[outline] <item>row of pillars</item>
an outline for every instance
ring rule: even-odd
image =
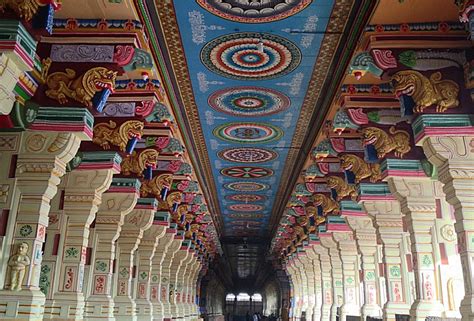
[[[2,193],[4,231],[0,237],[0,320],[111,320],[144,321],[177,319],[182,320],[198,320],[197,290],[200,274],[205,266],[203,259],[169,219],[165,212],[161,214],[164,219],[157,220],[157,200],[139,198],[140,182],[136,179],[113,177],[121,171],[114,162],[115,152],[104,158],[107,153],[102,152],[101,161],[93,162],[66,173],[66,164],[73,159],[84,136],[80,133],[29,131],[21,133],[1,133],[0,138],[0,166]]]
[[[422,146],[428,160],[437,167],[438,175],[436,179],[426,177],[388,176],[380,186],[386,185],[386,193],[364,195],[362,183],[358,201],[359,211],[345,210],[342,201],[341,210],[346,225],[332,225],[329,221],[325,229],[321,229],[286,260],[285,268],[291,280],[292,302],[290,317],[296,320],[304,315],[307,320],[365,320],[369,317],[392,321],[405,319],[420,321],[436,318],[474,320],[474,298],[473,294],[474,266],[474,136],[427,136],[418,140],[417,145]]]

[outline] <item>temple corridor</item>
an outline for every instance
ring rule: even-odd
[[[474,0],[0,0],[0,320],[12,321],[474,321]]]

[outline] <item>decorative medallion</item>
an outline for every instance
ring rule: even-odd
[[[271,79],[285,75],[297,68],[301,61],[302,56],[298,47],[290,41],[277,35],[252,32],[244,32],[225,35],[217,38],[207,43],[203,48],[201,52],[201,61],[208,69],[227,78],[246,80]]]
[[[218,153],[218,157],[224,160],[241,163],[260,163],[270,161],[275,159],[279,156],[277,153],[267,149],[257,148],[244,147],[242,148],[232,148],[223,150]]]
[[[251,117],[271,115],[286,110],[290,105],[290,99],[282,93],[271,89],[256,87],[233,87],[215,92],[209,97],[208,102],[211,107],[218,111],[235,116]]]
[[[241,166],[236,166],[234,167],[230,167],[222,169],[221,172],[222,175],[234,178],[258,178],[267,177],[273,175],[273,171],[271,169],[259,167]]]
[[[223,140],[227,141],[243,143],[264,143],[280,139],[283,135],[283,131],[278,127],[268,124],[248,122],[239,122],[237,123],[230,123],[219,126],[214,129],[213,134]]]
[[[225,183],[224,187],[229,190],[247,192],[251,192],[262,191],[267,189],[270,187],[266,184],[259,183],[253,182],[234,182],[226,184]]]
[[[264,208],[264,206],[252,204],[236,204],[228,206],[228,209],[235,211],[248,212],[258,212],[263,210]]]
[[[247,23],[265,23],[284,19],[298,13],[307,7],[313,0],[269,0],[265,1],[233,0],[228,1],[216,0],[196,0],[198,4],[211,13],[225,19],[238,22]]]
[[[225,197],[226,200],[233,201],[245,202],[246,203],[252,202],[265,201],[267,196],[255,194],[232,194],[234,195],[229,195]]]
[[[262,214],[244,213],[233,213],[226,216],[227,217],[235,219],[261,219],[265,216]]]

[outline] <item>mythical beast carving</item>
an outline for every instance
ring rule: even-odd
[[[403,158],[403,156],[411,150],[410,143],[410,137],[409,133],[403,130],[397,130],[392,126],[389,130],[390,135],[383,130],[379,128],[375,127],[368,127],[363,129],[363,133],[364,143],[366,145],[370,144],[373,145],[377,152],[377,156],[379,159],[385,157],[385,155],[393,151],[394,151],[396,157]]]
[[[459,88],[458,84],[451,80],[442,80],[442,75],[439,71],[434,73],[428,78],[421,74],[420,72],[412,70],[406,70],[395,73],[392,78],[397,96],[403,95],[407,95],[412,97],[416,105],[414,109],[417,112],[423,112],[424,109],[433,105],[436,105],[436,112],[444,112],[450,108],[454,108],[459,106],[459,100],[457,99],[459,92]]]
[[[155,168],[158,161],[158,152],[153,149],[146,149],[138,153],[134,151],[129,157],[124,158],[121,165],[122,173],[127,176],[133,173],[140,177],[144,177],[144,170],[149,166]]]
[[[118,146],[122,152],[125,152],[127,144],[129,139],[134,138],[139,138],[143,135],[144,123],[139,121],[133,120],[129,120],[120,125],[117,129],[117,125],[114,121],[109,121],[109,123],[100,123],[95,125],[93,129],[93,143],[100,145],[102,148],[107,150],[110,149],[110,145]]]
[[[340,157],[341,163],[341,167],[345,170],[353,172],[355,176],[355,183],[360,183],[364,179],[370,177],[370,181],[373,183],[381,179],[381,174],[380,165],[376,163],[372,164],[368,164],[361,158],[355,155],[349,154],[345,154]]]
[[[315,194],[313,197],[313,205],[316,206],[321,206],[323,213],[324,216],[329,215],[327,214],[333,213],[334,215],[338,215],[339,213],[339,206],[337,202],[330,198],[322,194]]]
[[[96,93],[105,89],[113,90],[115,86],[115,79],[118,73],[103,67],[97,67],[89,70],[80,76],[76,77],[76,72],[66,67],[65,72],[55,72],[49,75],[46,79],[46,84],[49,89],[44,93],[50,98],[59,101],[59,103],[64,104],[68,102],[68,98],[74,99],[88,107],[92,107],[92,99]]]
[[[327,179],[327,183],[328,187],[335,190],[337,194],[337,202],[345,197],[350,196],[354,201],[357,197],[357,191],[356,191],[354,186],[348,184],[340,177],[335,176],[331,176]]]

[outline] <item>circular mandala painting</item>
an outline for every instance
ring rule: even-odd
[[[225,215],[230,218],[245,219],[260,219],[264,217],[264,215],[263,214],[245,213],[231,213],[233,214]]]
[[[224,185],[224,188],[235,191],[250,192],[262,191],[267,189],[270,187],[266,184],[253,182],[231,182],[233,183],[228,183]]]
[[[290,99],[280,92],[270,89],[255,87],[233,87],[215,92],[209,97],[208,102],[211,107],[218,111],[237,116],[250,117],[271,115],[287,109],[290,105]]]
[[[225,35],[208,42],[203,48],[201,52],[201,61],[208,69],[216,73],[229,78],[247,80],[270,79],[285,75],[297,68],[301,61],[301,53],[298,47],[290,41],[282,37],[270,34],[257,33],[253,32],[244,32]]]
[[[280,20],[296,14],[307,7],[313,0],[265,0],[267,1],[231,0],[226,1],[220,0],[196,0],[198,4],[211,13],[228,20],[246,23],[263,23]]]
[[[219,126],[214,129],[213,134],[217,137],[227,141],[245,143],[263,143],[280,139],[283,135],[283,131],[277,127],[269,124],[265,124],[249,122],[240,122],[236,123],[230,123]]]
[[[229,195],[225,197],[226,200],[231,201],[236,201],[248,203],[251,202],[265,201],[266,199],[267,198],[263,195],[253,194],[235,194],[233,195]]]
[[[270,161],[275,159],[279,156],[277,153],[270,150],[259,148],[254,148],[245,147],[241,148],[232,148],[223,150],[217,153],[221,159],[233,162],[244,163],[260,163]]]
[[[264,206],[252,204],[236,204],[228,206],[228,209],[235,211],[246,212],[255,212],[262,211],[264,208]]]
[[[234,166],[236,167],[231,167],[222,169],[221,172],[222,175],[234,178],[258,178],[267,177],[273,175],[273,171],[271,169],[259,167],[241,166]]]

